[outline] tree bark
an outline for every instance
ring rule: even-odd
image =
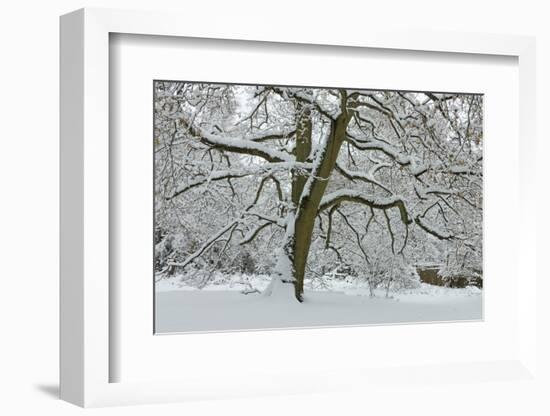
[[[296,102],[296,129],[295,148],[292,150],[297,162],[305,162],[310,155],[312,144],[312,130],[311,109],[300,102]],[[304,186],[308,177],[301,172],[293,170],[292,175],[292,192],[291,197],[294,207],[298,207],[299,202],[303,191]]]
[[[342,105],[342,112],[336,119],[331,121],[331,130],[324,147],[319,150],[321,153],[317,155],[318,159],[314,169],[307,181],[302,187],[302,191],[297,206],[294,228],[294,241],[292,257],[294,277],[295,295],[298,301],[303,301],[303,297],[305,270],[312,237],[313,230],[320,203],[327,187],[330,176],[335,167],[338,154],[345,137],[348,120],[348,116],[344,105]],[[342,95],[342,103],[345,104],[345,97]]]

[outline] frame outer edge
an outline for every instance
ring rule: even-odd
[[[83,327],[84,357],[83,366],[84,376],[83,407],[98,406],[104,399],[104,394],[113,386],[109,382],[109,367],[110,363],[109,342],[109,201],[109,28],[103,15],[94,10],[83,9],[83,48],[81,52],[84,64],[83,91],[83,159],[82,163],[83,233],[83,303],[84,323]]]
[[[83,167],[84,157],[84,14],[82,9],[60,17],[60,219],[60,380],[60,398],[77,405],[84,406],[84,229]]]
[[[520,141],[527,143],[518,149],[520,168],[519,188],[520,208],[519,230],[520,244],[537,240],[537,211],[531,208],[537,205],[537,145],[537,104],[536,40],[533,36],[524,41],[524,47],[519,56],[519,133]],[[537,255],[536,250],[529,252],[520,249],[517,274],[521,276],[523,284],[518,287],[518,296],[520,304],[518,311],[521,324],[518,328],[520,342],[519,349],[519,355],[522,362],[534,377],[540,376],[537,353],[537,313],[536,308],[527,308],[528,305],[537,304]],[[539,299],[539,306],[543,300]]]

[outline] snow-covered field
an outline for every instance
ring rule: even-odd
[[[418,288],[391,294],[387,299],[383,291],[377,292],[375,297],[370,297],[367,289],[340,282],[327,289],[312,289],[312,282],[306,290],[303,303],[298,303],[290,293],[280,293],[267,297],[259,293],[242,294],[242,290],[252,287],[264,290],[267,280],[261,278],[256,280],[250,286],[248,280],[240,284],[221,284],[208,286],[200,290],[183,285],[174,279],[162,280],[156,284],[155,320],[157,333],[200,331],[215,331],[357,325],[475,320],[482,320],[482,291],[474,287],[459,289],[445,288],[423,284]]]

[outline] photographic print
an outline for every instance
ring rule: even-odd
[[[441,92],[374,90],[345,88],[232,84],[154,80],[154,245],[155,333],[247,330],[477,320],[482,319],[483,293],[482,236],[483,220],[483,94]]]

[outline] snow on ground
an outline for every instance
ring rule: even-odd
[[[474,287],[453,289],[422,284],[419,288],[400,291],[386,298],[383,292],[377,292],[375,297],[369,297],[367,288],[353,287],[347,282],[334,282],[328,290],[305,289],[304,303],[298,303],[289,291],[288,296],[279,296],[266,297],[259,293],[242,294],[241,290],[251,287],[247,283],[253,282],[253,287],[263,290],[269,281],[267,276],[244,278],[241,284],[229,283],[207,286],[201,290],[184,285],[175,279],[164,279],[156,283],[155,321],[157,333],[201,331],[217,331],[355,325],[448,321],[482,320],[482,291]]]

